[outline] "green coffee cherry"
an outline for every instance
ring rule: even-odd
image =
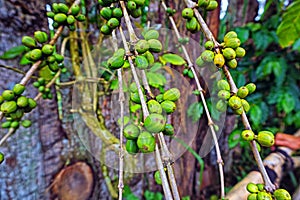
[[[46,55],[51,55],[52,54],[54,50],[54,46],[49,44],[44,44],[46,45],[43,45],[42,49],[42,53]]]
[[[100,12],[100,14],[104,19],[108,20],[112,17],[112,13],[113,11],[108,7],[103,7]]]
[[[137,6],[135,2],[133,1],[128,1],[127,4],[127,8],[129,11],[133,11],[137,9]]]
[[[103,24],[105,25],[102,25],[100,29],[101,33],[103,33],[105,35],[110,35],[112,31],[108,25],[107,24]]]
[[[128,125],[125,127],[123,133],[124,131],[124,137],[127,139],[133,140],[138,138],[138,137],[140,133],[140,131],[139,127],[133,124],[129,124],[131,125]]]
[[[154,64],[155,60],[155,58],[153,54],[149,51],[147,51],[143,54],[141,55],[145,56],[148,61],[148,62],[150,66]]]
[[[217,86],[219,90],[223,90],[230,91],[230,87],[229,83],[225,80],[220,80],[217,82]]]
[[[28,98],[24,96],[20,96],[17,100],[17,105],[22,108],[27,106],[28,104]]]
[[[7,122],[3,122],[1,125],[2,128],[10,128],[11,124],[11,121],[5,121]]]
[[[160,103],[155,100],[149,100],[147,103],[148,109],[150,113],[154,113],[161,114],[162,112],[162,108],[160,104]]]
[[[201,57],[204,62],[213,62],[214,58],[214,52],[209,50],[205,50],[205,51],[201,53]]]
[[[159,32],[155,30],[150,30],[146,32],[144,36],[145,40],[147,40],[147,41],[151,39],[158,39],[159,37]]]
[[[140,40],[136,43],[135,48],[135,50],[140,54],[142,54],[149,50],[149,45],[147,41],[145,40]]]
[[[126,143],[125,148],[126,146],[126,151],[131,154],[135,154],[138,153],[139,149],[137,145],[137,142],[134,140],[127,140]]]
[[[225,90],[220,90],[218,93],[218,97],[221,99],[225,100],[229,99],[231,95],[229,91]]]
[[[144,132],[141,132],[137,140],[137,144],[138,148],[142,151],[141,152],[145,153],[149,153],[154,151],[155,149],[156,144],[154,136],[150,133],[146,131],[142,131]]]
[[[257,185],[253,183],[248,183],[246,188],[248,192],[252,193],[256,193],[259,192]],[[253,134],[253,135],[255,134],[251,131]],[[249,130],[244,130],[247,131]]]
[[[144,126],[146,130],[152,133],[157,133],[162,132],[165,126],[166,122],[165,117],[160,114],[154,113],[150,113],[146,118],[144,122]]]
[[[135,59],[135,66],[140,69],[147,69],[149,65],[149,63],[146,57],[142,55],[138,55]]]
[[[162,51],[162,45],[160,41],[156,39],[152,39],[148,40],[149,47],[149,51],[156,53],[158,53]]]
[[[85,15],[81,14],[80,14],[76,16],[75,15],[76,20],[79,20],[77,21],[82,22],[86,20],[86,19]]]
[[[249,194],[247,198],[247,200],[257,200],[257,194],[255,193],[251,193],[253,194]]]
[[[123,56],[115,56],[111,57],[108,61],[108,64],[111,69],[118,69],[122,67],[125,61],[124,60]]]
[[[40,85],[45,85],[46,81],[45,78],[41,77],[39,78],[37,79],[39,80],[37,80]]]
[[[50,63],[54,63],[56,60],[55,56],[51,55],[47,57],[47,62]]]
[[[58,3],[54,3],[53,2],[52,7],[53,12],[58,13],[59,12],[58,8],[58,6],[59,8]]]
[[[73,16],[77,16],[79,14],[80,10],[80,6],[76,4],[74,5],[72,5],[71,9],[71,13]]]
[[[278,189],[276,190],[275,190],[273,194],[276,199],[277,200],[290,200],[292,199],[288,191],[284,189]]]
[[[69,9],[69,8],[66,4],[62,3],[58,3],[58,11],[62,13],[67,14]]]
[[[194,12],[192,8],[186,8],[182,10],[182,17],[186,19],[190,19],[194,16]]]
[[[237,66],[237,60],[235,59],[230,59],[232,60],[228,60],[226,63],[227,66],[233,69],[235,69]]]
[[[239,88],[237,92],[237,96],[241,98],[243,98],[247,97],[247,96],[249,93],[249,91],[247,87],[243,86]]]
[[[224,41],[232,38],[237,38],[237,33],[233,31],[229,31],[229,32],[225,34],[224,39]]]
[[[141,16],[142,14],[142,10],[140,7],[130,12],[131,16],[135,18],[137,18]]]
[[[172,88],[168,90],[163,94],[163,100],[176,101],[180,98],[180,93],[179,89],[175,88]]]
[[[156,99],[159,103],[163,102],[163,94],[160,94],[155,97]]]
[[[31,126],[32,122],[29,120],[23,120],[21,123],[21,125],[25,128],[27,128]]]
[[[173,113],[176,109],[176,105],[173,101],[167,100],[166,100],[162,102],[161,105],[163,110],[168,114],[169,114]]]
[[[76,20],[74,16],[72,15],[68,15],[67,20],[67,24],[72,25],[76,22]]]
[[[230,60],[235,58],[236,57],[236,53],[234,49],[228,47],[228,48],[223,49],[222,52],[222,53],[225,58],[225,59]]]
[[[187,30],[192,31],[196,31],[197,30],[197,26],[198,22],[196,18],[195,17],[191,17],[193,18],[187,20],[186,25]]]
[[[210,50],[212,50],[214,48],[214,44],[213,41],[207,41],[207,43],[206,41],[204,45],[205,49]],[[225,57],[225,56],[224,55],[224,57]]]
[[[125,49],[123,48],[119,48],[118,50],[114,52],[113,56],[118,57],[124,57],[125,55]]]
[[[202,8],[206,8],[209,4],[210,0],[198,0],[198,6]]]
[[[140,104],[141,103],[140,98],[138,92],[134,92],[130,93],[130,99],[132,102]]]
[[[225,42],[225,46],[231,48],[235,49],[236,48],[240,46],[240,40],[237,38],[230,38],[224,41]]]
[[[235,49],[236,57],[240,58],[244,57],[246,53],[245,49],[241,47],[238,47]]]
[[[56,53],[52,55],[55,57],[56,61],[56,62],[60,63],[64,61],[64,56],[63,56],[59,54]]]
[[[14,120],[19,120],[23,117],[24,113],[23,109],[18,109],[14,112],[9,114],[9,117]]]
[[[33,40],[35,39],[29,36],[23,36],[22,39],[22,44],[27,47],[32,49],[33,48],[37,47],[35,46],[37,45],[35,40]]]
[[[123,15],[123,13],[121,8],[114,8],[112,12],[112,17],[118,18],[119,20]]]
[[[34,39],[38,42],[42,44],[48,41],[48,34],[46,32],[40,31],[35,31],[34,34]]]
[[[48,17],[53,19],[55,15],[55,13],[50,11],[49,11],[46,13],[47,17]]]
[[[210,0],[208,6],[206,8],[207,11],[211,11],[216,9],[218,6],[218,2],[214,0]]]
[[[164,130],[163,129],[163,134],[166,135],[170,136],[174,135],[175,131],[174,132],[174,127],[170,124],[166,124]]]
[[[15,95],[13,91],[11,90],[4,90],[2,94],[3,99],[8,101],[14,99]]]
[[[67,19],[67,15],[63,13],[57,13],[59,14],[55,14],[54,19],[54,21],[60,24],[64,23]]]
[[[239,107],[241,108],[235,109],[233,110],[234,114],[238,115],[242,115],[243,111],[244,113],[243,107]]]
[[[246,113],[250,110],[250,106],[248,102],[244,99],[241,99],[243,109]]]
[[[29,56],[29,60],[33,61],[37,61],[37,60],[41,59],[42,55],[42,51],[39,49],[34,49],[30,51]]]
[[[221,54],[219,53],[215,55],[214,58],[214,63],[218,68],[222,68],[224,66],[225,62],[224,56]]]
[[[15,129],[19,127],[19,121],[14,121],[12,122],[10,127]]]
[[[259,184],[256,184],[258,188],[259,191],[265,191],[264,186],[265,185],[261,183],[257,183]]]
[[[204,62],[205,63],[201,57],[200,55],[196,60],[195,63],[196,61],[197,66],[202,67],[204,66]]]
[[[225,101],[221,100],[219,100],[216,105],[216,109],[220,112],[225,112],[227,108],[227,103]]]
[[[28,98],[28,105],[30,109],[34,109],[37,105],[36,101],[34,99],[30,98]]]
[[[251,130],[244,130],[243,132],[242,130],[241,136],[244,140],[248,141],[252,141],[254,139],[255,135],[253,131]],[[253,188],[257,188],[256,189],[254,189],[258,191],[257,186],[255,184],[251,183],[250,182],[247,186],[247,190],[250,192],[253,191]],[[251,188],[251,191],[250,190]]]
[[[38,90],[40,91],[38,92],[44,92],[45,88],[45,86],[41,85],[43,86],[39,86]]]
[[[0,164],[4,161],[4,157],[5,158],[3,153],[1,151],[0,154]]]
[[[144,6],[145,2],[145,0],[133,0],[136,4],[140,6]]]
[[[157,170],[154,174],[154,178],[156,183],[159,185],[163,184],[162,183],[161,177],[160,176],[160,172],[158,171]]]
[[[257,136],[257,141],[258,141],[260,145],[267,147],[269,147],[273,146],[275,142],[274,135],[272,132],[268,131],[260,131]]]
[[[272,196],[268,193],[266,192],[258,192],[257,195],[257,200],[272,200]]]
[[[249,94],[252,94],[256,89],[256,85],[254,83],[250,83],[246,85],[247,90],[248,88]]]
[[[232,109],[236,110],[242,107],[241,99],[240,98],[236,96],[232,96],[231,98],[230,96],[230,100],[229,98],[228,104]]]

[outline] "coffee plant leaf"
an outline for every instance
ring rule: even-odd
[[[173,65],[182,65],[186,64],[186,61],[180,56],[176,54],[170,53],[166,53],[168,54],[164,54],[162,57],[163,60],[167,63],[171,63]]]
[[[300,12],[299,14],[300,6],[300,2],[299,0],[294,2],[288,6],[284,14],[283,13],[283,18],[279,26],[278,27],[276,32],[278,36],[280,46],[283,48],[290,46],[300,37]]]
[[[26,47],[24,45],[20,45],[20,46],[13,47],[10,49],[6,51],[1,55],[0,54],[0,59],[6,60],[13,59],[20,55],[26,51]]]

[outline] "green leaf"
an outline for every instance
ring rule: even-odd
[[[176,54],[170,53],[166,54],[165,53],[162,57],[165,62],[170,63],[173,65],[182,65],[186,64],[186,61],[180,56]]]
[[[239,39],[240,39],[241,43],[242,43],[246,42],[249,38],[250,32],[249,34],[250,30],[249,32],[248,28],[246,28],[238,27],[234,29],[237,34]]]
[[[161,69],[162,68],[162,64],[158,62],[155,62],[152,67],[151,67],[149,71],[151,72],[155,72]]]
[[[261,108],[257,105],[253,105],[252,107],[251,105],[250,114],[250,118],[252,122],[255,127],[258,127],[261,122],[262,116],[262,112]]]
[[[146,75],[148,81],[150,86],[154,87],[155,88],[159,88],[159,87],[164,85],[165,84],[167,80],[166,79],[164,75],[163,77],[163,75],[159,73],[147,72]]]
[[[276,86],[278,87],[282,85],[284,81],[286,76],[287,64],[285,60],[286,59],[281,58],[280,60],[274,63],[273,64],[272,69],[273,67],[273,72],[276,77]]]
[[[239,143],[241,139],[240,135],[241,131],[242,130],[236,129],[235,130],[231,132],[228,138],[228,145],[230,149],[231,149],[237,146]]]
[[[135,105],[131,105],[130,108],[130,112],[133,113],[134,113],[141,109],[141,105],[139,104],[133,104]]]
[[[285,93],[281,101],[281,103],[282,107],[286,114],[287,112],[287,114],[290,113],[295,107],[295,101],[292,95],[288,93]]]
[[[31,61],[27,59],[25,55],[23,55],[19,63],[21,65],[27,65],[33,63]]]
[[[270,31],[262,29],[264,30],[256,32],[253,35],[253,40],[257,50],[264,50],[268,47],[271,42],[273,42],[273,37],[269,35],[269,32]]]
[[[24,45],[20,45],[20,46],[13,47],[7,51],[5,52],[1,55],[0,54],[0,59],[9,60],[9,59],[13,59],[20,55],[24,52],[26,51],[26,47]]]
[[[299,13],[300,7],[300,2],[299,0],[294,2],[288,6],[283,16],[282,22],[280,24],[277,29],[277,34],[279,39],[279,43],[283,49],[284,48],[290,46],[300,37],[300,11]]]
[[[294,116],[294,125],[295,123],[296,128],[300,128],[300,111],[298,111]]]
[[[300,52],[300,38],[298,39],[297,39],[293,45],[292,50]]]
[[[203,113],[203,107],[202,103],[198,102],[194,102],[196,103],[191,104],[188,109],[187,112],[188,117],[191,117],[192,118],[192,122],[197,122],[201,117]]]

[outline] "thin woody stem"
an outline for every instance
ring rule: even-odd
[[[145,119],[149,114],[149,113],[144,97],[139,80],[138,76],[135,69],[132,58],[131,58],[129,49],[125,36],[123,32],[122,27],[119,27],[119,29],[121,36],[123,42],[124,48],[128,57],[128,60],[130,65],[134,80],[137,86],[138,92],[139,94],[142,107],[142,109],[144,117]],[[164,171],[164,167],[162,162],[159,150],[157,144],[155,148],[156,162],[161,176],[163,188],[166,200],[167,199],[173,199],[171,191],[169,185],[168,180]]]
[[[224,198],[225,196],[225,187],[224,180],[223,165],[223,161],[220,150],[219,146],[218,141],[214,127],[214,123],[212,119],[209,111],[207,105],[204,95],[204,91],[202,87],[201,86],[200,82],[195,70],[194,65],[187,51],[186,47],[182,44],[181,43],[181,47],[183,51],[183,53],[187,61],[189,68],[192,70],[197,87],[200,93],[201,100],[204,106],[205,112],[207,116],[208,120],[208,125],[209,125],[215,146],[216,150],[218,163],[220,176],[221,188],[221,197]],[[170,21],[176,36],[179,41],[182,38],[179,32],[173,17],[170,14],[169,19]],[[164,9],[167,10],[167,7],[164,1],[160,1]]]
[[[257,149],[255,141],[253,141],[249,144],[251,144],[251,148],[255,159],[264,181],[266,190],[270,192],[273,192],[276,188],[276,187],[271,181],[268,175],[264,166],[260,155]],[[184,0],[187,6],[191,8],[194,8],[194,13],[200,24],[202,32],[203,32],[207,39],[213,41],[216,47],[220,46],[219,45],[219,44],[215,39],[212,33],[203,19],[196,7],[196,4],[190,0]],[[225,66],[224,65],[223,70],[223,71],[230,85],[232,94],[237,92],[237,88],[235,83],[227,67]],[[251,130],[251,126],[247,117],[247,116],[243,110],[241,117],[245,128]]]
[[[124,122],[124,104],[125,98],[123,88],[123,83],[122,70],[121,68],[117,70],[118,77],[119,93],[120,114],[121,121],[120,124],[120,144],[119,163],[119,181],[118,185],[119,193],[119,200],[120,200],[124,199],[122,198],[124,185],[123,179],[124,167],[124,151],[123,144],[124,136],[123,138]],[[112,33],[112,40],[114,51],[117,51],[118,49],[117,43],[118,44],[115,32],[115,29]]]

